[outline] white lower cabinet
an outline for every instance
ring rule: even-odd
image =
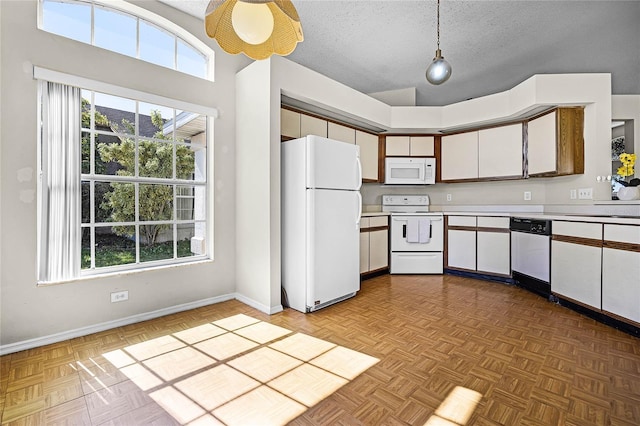
[[[477,231],[477,270],[480,272],[487,272],[497,274],[506,275],[510,275],[510,234],[507,232],[493,232]]]
[[[604,246],[602,256],[602,309],[617,316],[622,317],[640,324],[640,226],[604,224]]]
[[[558,296],[565,297],[598,310],[602,309],[602,287],[601,283],[602,265],[602,223],[590,223],[553,221],[552,226],[553,237],[551,247],[551,291]]]
[[[509,217],[485,216],[452,216],[447,218],[447,267],[462,269],[495,275],[509,276],[511,272],[510,257],[510,246]]]
[[[366,221],[368,227],[368,219],[363,218],[361,221],[360,244],[360,257],[359,255],[360,263],[360,274],[364,273],[369,272],[369,265],[370,247],[369,249],[370,241],[370,232],[363,232],[362,227],[364,222]]]
[[[447,267],[456,268],[476,271],[476,229],[477,221],[475,216],[456,216],[452,215],[447,217],[447,240],[446,244],[447,258]]]
[[[360,274],[381,270],[388,267],[389,263],[388,216],[373,216],[371,217],[361,218],[360,249]]]
[[[447,232],[447,265],[450,267],[471,270],[476,270],[476,230],[465,230],[449,229]],[[475,217],[472,218],[475,224]]]

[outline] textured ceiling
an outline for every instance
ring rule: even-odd
[[[441,47],[444,57],[451,63],[453,70],[450,80],[438,87],[426,83],[425,71],[434,56],[436,45],[436,0],[413,1],[395,0],[380,1],[362,0],[336,1],[314,0],[293,0],[301,19],[305,39],[288,58],[362,92],[367,93],[416,87],[416,105],[444,105],[507,90],[534,74],[599,72],[612,73],[612,90],[614,94],[640,94],[640,1],[537,1],[441,0]],[[203,18],[208,0],[160,0],[197,17]]]

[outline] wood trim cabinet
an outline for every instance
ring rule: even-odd
[[[355,130],[355,139],[356,145],[360,147],[360,157],[362,169],[363,182],[379,182],[379,137],[375,135],[358,130]]]
[[[563,107],[544,114],[527,122],[526,138],[527,154],[527,175],[533,177],[538,176],[542,177],[567,175],[584,173],[584,107],[573,107],[569,108]]]
[[[561,221],[552,221],[551,260],[551,292],[557,296],[567,298],[571,301],[598,311],[602,308],[602,287],[601,283],[602,263],[602,233],[603,225],[599,223],[592,223]]]
[[[388,135],[386,138],[386,145],[385,156],[404,156],[427,157],[431,157],[435,156],[435,140],[434,136],[421,136],[399,135]]]
[[[523,178],[523,123],[511,124],[513,125],[495,127],[478,131],[478,177],[491,179],[500,178]]]
[[[360,157],[363,174],[363,182],[380,182],[384,166],[384,159],[381,155],[381,147],[379,135],[360,130],[348,125],[338,123],[334,121],[286,107],[281,107],[281,140],[285,141],[309,135],[316,135],[348,143],[357,144],[360,148]]]
[[[619,318],[630,320],[640,326],[640,226],[632,225],[625,225],[605,224],[603,237],[602,268],[602,310]]]
[[[473,180],[478,179],[478,131],[442,136],[441,141],[441,162],[440,166],[441,180],[446,181]]]
[[[360,271],[361,275],[371,275],[375,273],[386,272],[389,268],[389,227],[388,216],[374,216],[361,218],[360,229]]]
[[[446,267],[488,275],[503,277],[511,277],[509,217],[497,216],[447,216]]]
[[[354,144],[356,143],[356,130],[352,128],[339,124],[332,122],[328,122],[328,126],[327,137],[330,139],[344,142]]]

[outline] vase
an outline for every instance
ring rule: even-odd
[[[620,187],[617,193],[617,196],[619,200],[627,201],[640,199],[640,187],[636,186]]]

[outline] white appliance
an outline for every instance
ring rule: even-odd
[[[301,312],[311,312],[353,296],[360,290],[359,256],[359,232],[362,201],[359,190],[362,182],[362,172],[357,145],[335,141],[317,136],[306,137],[281,143],[281,190],[282,284],[289,306]]]
[[[382,210],[391,213],[391,227],[390,231],[391,237],[390,274],[443,274],[444,223],[443,214],[429,212],[429,197],[425,195],[384,195]]]
[[[436,158],[393,157],[387,157],[385,160],[385,184],[407,184],[414,185],[435,184],[436,168]]]

